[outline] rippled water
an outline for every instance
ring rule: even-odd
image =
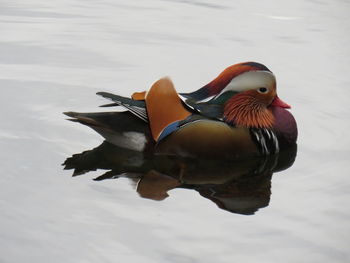
[[[348,1],[203,1],[160,1],[152,0],[127,2],[116,0],[31,1],[3,0],[0,4],[0,82],[1,88],[0,161],[2,172],[0,179],[0,262],[7,262],[293,262],[350,262],[349,242],[349,174],[350,140],[348,135],[350,110],[348,69],[350,61],[349,43],[350,22]],[[299,124],[298,155],[295,164],[289,169],[273,175],[271,186],[272,193],[269,206],[261,209],[252,216],[229,213],[202,197],[195,191],[183,189],[170,190],[168,199],[161,202],[140,198],[130,180],[123,178],[98,182],[92,181],[101,171],[73,178],[60,165],[69,155],[98,146],[103,139],[91,130],[77,124],[67,122],[61,112],[69,110],[82,111],[101,111],[97,106],[106,102],[93,94],[101,90],[127,95],[134,91],[148,88],[156,79],[165,75],[170,75],[179,91],[191,91],[207,83],[228,65],[247,60],[259,61],[268,66],[277,76],[279,96],[293,106],[292,111]]]

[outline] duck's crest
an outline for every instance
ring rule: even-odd
[[[207,98],[214,96],[218,94],[230,83],[232,79],[243,73],[251,71],[267,71],[272,73],[266,66],[260,63],[254,62],[245,62],[237,64],[228,67],[222,72],[212,81],[206,85],[199,89],[193,92],[189,93],[181,93],[185,98],[197,101],[205,100]]]

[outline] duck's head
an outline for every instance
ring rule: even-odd
[[[243,127],[268,128],[272,127],[274,122],[274,117],[270,107],[291,108],[277,96],[276,87],[276,79],[273,73],[265,66],[259,63],[253,62],[244,62],[226,68],[218,77],[200,89],[192,93],[184,94],[187,97],[196,100],[204,100],[213,97],[212,101],[216,101],[224,105],[224,120],[228,123]]]

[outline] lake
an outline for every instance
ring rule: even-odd
[[[350,102],[349,75],[350,53],[350,2],[341,0],[281,1],[138,0],[134,1],[102,0],[39,1],[2,0],[0,4],[0,83],[1,87],[0,162],[2,172],[0,178],[0,262],[75,262],[199,262],[203,263],[258,262],[350,262],[349,162],[350,158]],[[273,174],[267,181],[268,194],[256,210],[241,214],[220,209],[214,201],[204,197],[204,193],[189,187],[169,187],[168,198],[141,198],[137,178],[123,178],[99,181],[91,180],[107,172],[102,169],[71,178],[72,171],[63,170],[62,163],[71,155],[98,147],[104,140],[96,132],[79,124],[68,122],[62,112],[67,111],[92,112],[106,110],[97,106],[109,102],[94,94],[100,90],[129,96],[134,92],[148,89],[154,81],[164,76],[170,76],[178,91],[187,92],[197,89],[209,82],[227,66],[244,61],[256,61],[264,64],[276,74],[279,97],[290,104],[299,129],[298,150],[295,162],[290,168]]]

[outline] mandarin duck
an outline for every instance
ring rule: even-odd
[[[216,158],[258,156],[274,154],[295,144],[297,139],[297,127],[295,119],[290,112],[285,109],[291,108],[277,96],[275,75],[265,66],[255,62],[246,62],[233,65],[227,68],[212,81],[196,91],[189,93],[177,93],[172,82],[169,78],[163,78],[155,82],[147,92],[136,92],[129,98],[105,92],[98,92],[97,94],[114,102],[101,107],[122,106],[128,111],[119,112],[85,113],[65,112],[72,120],[87,125],[95,130],[111,143],[124,148],[144,153],[150,152],[159,154]]]

